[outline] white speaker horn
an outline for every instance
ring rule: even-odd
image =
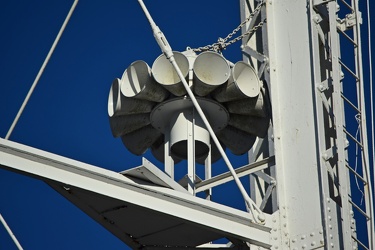
[[[270,118],[268,117],[264,117],[250,116],[231,114],[230,117],[228,124],[238,129],[257,136],[261,138],[263,138],[267,135],[268,127],[269,129]]]
[[[151,70],[147,63],[143,61],[139,60],[132,63],[125,71],[122,77],[121,91],[123,95],[127,97],[151,101],[156,102],[161,102],[165,100],[168,96],[169,92],[158,84],[151,75]]]
[[[162,134],[151,125],[148,125],[125,135],[121,136],[122,141],[125,146],[131,153],[136,155],[140,155],[144,154],[151,145],[155,143]]]
[[[226,102],[248,98],[254,98],[258,96],[260,92],[260,81],[255,71],[251,66],[244,62],[238,61],[231,70],[231,74],[229,78],[228,83],[219,88],[212,93],[213,98],[220,102]]]
[[[249,151],[255,142],[256,138],[256,136],[245,132],[231,126],[227,126],[222,130],[217,133],[218,139],[226,145],[227,147],[233,154],[238,155],[242,155]]]
[[[248,98],[235,101],[233,101],[225,103],[225,105],[228,111],[233,114],[248,115],[263,117],[265,117],[268,115],[265,100],[263,94],[260,92],[258,96],[253,98]]]
[[[221,85],[227,82],[230,75],[230,68],[228,63],[224,57],[219,54],[215,52],[209,51],[200,53],[195,60],[193,67],[194,78],[193,79],[193,90],[196,95],[201,96],[205,96],[209,94]]]
[[[111,86],[109,95],[108,100],[108,113],[109,117],[123,115],[135,114],[140,113],[150,113],[155,103],[149,101],[130,98],[125,97],[121,92],[121,80],[117,78],[113,82]]]
[[[114,137],[118,137],[132,132],[143,127],[147,126],[150,122],[150,118],[148,113],[143,113],[141,114],[115,116],[109,117],[110,126],[112,133]]]
[[[165,56],[166,55],[162,54],[155,60],[152,66],[152,75],[156,81],[156,82],[160,84],[171,93],[176,96],[182,96],[186,94],[185,88],[176,71],[173,66]],[[185,78],[188,80],[189,66],[189,61],[185,55],[179,52],[173,52],[176,62]]]

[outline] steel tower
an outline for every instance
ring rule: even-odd
[[[108,111],[113,136],[121,138],[127,149],[138,156],[150,149],[155,158],[164,163],[164,169],[159,169],[144,157],[140,166],[117,173],[6,140],[0,138],[0,167],[41,179],[133,249],[217,249],[222,248],[245,249],[374,249],[374,216],[370,170],[374,167],[369,158],[365,103],[365,83],[362,70],[361,17],[357,0],[274,1],[240,0],[241,25],[231,34],[213,45],[179,52],[173,51],[156,24],[150,21],[154,33],[163,53],[150,68],[144,61],[135,61],[125,71],[122,77],[114,80],[109,94]],[[213,198],[214,189],[231,181],[235,182],[246,204],[247,212],[221,204]],[[220,52],[237,40],[230,38],[240,29],[241,34],[243,61],[234,63],[226,60]],[[248,156],[248,164],[234,169],[230,161],[245,152]],[[187,166],[186,177],[175,181],[174,170],[179,161]],[[222,157],[229,171],[218,175],[212,175],[212,169]],[[196,167],[204,167],[204,177],[196,173]],[[348,126],[354,119],[357,126]]]

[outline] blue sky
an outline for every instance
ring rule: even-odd
[[[124,70],[135,60],[145,60],[150,66],[161,52],[153,37],[150,27],[137,1],[121,0],[106,1],[94,0],[80,0],[60,41],[10,139],[34,147],[118,172],[141,164],[141,158],[130,154],[119,139],[112,138],[107,115],[107,102],[110,86],[114,78],[122,76]],[[120,249],[125,245],[44,183],[24,176],[0,170],[0,211],[25,249]],[[49,1],[45,0],[21,1],[1,1],[0,28],[1,35],[0,48],[0,74],[2,79],[0,85],[0,136],[4,138],[13,120],[40,68],[73,2],[64,0]],[[239,6],[238,1],[169,1],[145,1],[155,21],[167,37],[174,50],[183,51],[187,46],[194,47],[204,46],[216,42],[219,37],[224,37],[240,23]],[[230,47],[224,55],[235,62],[241,59],[240,42]],[[0,228],[0,249],[16,249],[1,225]],[[145,157],[160,165],[149,153]]]
[[[127,67],[136,60],[145,60],[150,66],[161,52],[153,37],[149,24],[136,0],[80,0],[60,41],[10,139],[14,141],[74,159],[118,172],[141,164],[141,158],[133,155],[126,150],[120,139],[113,138],[110,131],[107,114],[107,102],[110,86],[114,78],[120,78]],[[5,218],[25,249],[126,249],[123,243],[41,181],[2,170],[0,170],[0,212]],[[73,2],[65,0],[37,0],[31,1],[21,0],[1,1],[0,14],[0,138],[5,136],[60,28]],[[173,49],[181,52],[188,46],[193,48],[214,43],[220,37],[226,37],[240,22],[239,1],[227,0],[209,1],[203,0],[178,1],[174,0],[154,1],[144,1],[156,23],[163,31]],[[223,54],[226,58],[233,62],[241,61],[240,42],[229,47]],[[4,229],[0,226],[0,250],[16,249]],[[243,209],[243,204],[238,192],[227,204]],[[245,165],[245,157],[240,157],[234,161],[233,166]],[[162,166],[147,152],[145,157],[157,165]],[[224,167],[221,160],[219,171]]]

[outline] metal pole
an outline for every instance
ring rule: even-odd
[[[255,222],[261,223],[265,221],[265,217],[262,212],[251,199],[244,188],[241,182],[236,174],[234,169],[219,142],[213,130],[205,116],[194,95],[188,85],[188,84],[174,58],[172,50],[167,40],[164,35],[159,28],[155,23],[147,9],[142,0],[138,0],[151,26],[156,40],[166,57],[174,67],[186,90],[196,109],[203,121],[212,138],[216,145],[235,181],[245,201],[247,208],[251,213]],[[257,216],[254,215],[257,211]]]
[[[9,138],[15,127],[22,113],[32,94],[40,78],[43,73],[45,68],[51,57],[54,51],[57,44],[58,43],[63,32],[79,0],[75,0],[57,36],[54,42],[37,75],[27,95],[24,100],[24,101],[19,110],[9,130],[6,135],[5,139],[9,139]]]
[[[23,249],[19,242],[13,233],[10,228],[7,224],[5,220],[1,214],[0,215],[0,220],[4,227],[7,231],[10,236],[15,244],[19,250],[23,250]]]

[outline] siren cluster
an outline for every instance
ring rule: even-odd
[[[188,140],[193,138],[194,143],[195,161],[202,164],[209,154],[213,163],[222,157],[217,148],[211,141],[210,136],[201,118],[195,110],[192,102],[187,95],[186,90],[175,70],[169,61],[164,55],[160,55],[154,62],[151,69],[145,61],[134,61],[124,72],[121,79],[117,78],[113,81],[108,98],[108,112],[111,130],[114,137],[121,137],[123,143],[130,152],[136,155],[143,155],[149,148],[155,158],[163,162],[168,155],[176,162],[188,158]],[[267,133],[269,122],[269,114],[266,103],[267,97],[262,90],[262,85],[254,69],[243,61],[239,61],[235,64],[228,62],[221,54],[211,51],[203,52],[197,55],[191,49],[183,52],[174,52],[174,57],[216,135],[224,148],[228,148],[234,155],[242,155],[251,149],[257,137],[264,137]]]

